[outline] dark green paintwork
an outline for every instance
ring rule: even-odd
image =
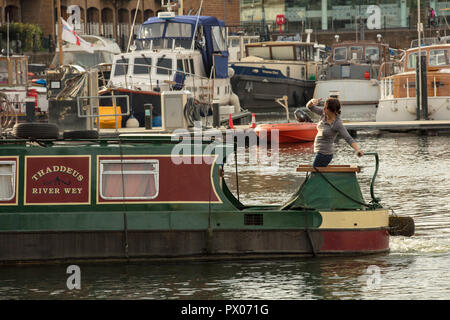
[[[251,230],[258,229],[292,229],[317,228],[321,225],[322,219],[320,213],[315,210],[282,210],[277,206],[243,207],[234,197],[225,185],[225,181],[219,177],[219,164],[215,164],[213,170],[213,181],[219,197],[223,203],[219,204],[210,203],[192,204],[186,203],[168,204],[96,204],[97,166],[97,155],[159,155],[170,154],[175,143],[162,138],[155,140],[140,140],[128,138],[120,141],[80,142],[67,143],[59,142],[49,142],[45,146],[28,143],[9,143],[4,141],[0,142],[0,156],[19,156],[19,178],[18,205],[6,206],[0,206],[0,231],[55,231],[124,230],[124,213],[126,213],[127,230],[184,230],[229,229]],[[23,205],[24,199],[24,157],[35,155],[49,156],[54,155],[91,155],[91,205],[55,205],[47,206]],[[244,215],[249,214],[263,214],[264,225],[244,225]],[[220,187],[220,178],[225,188]],[[208,145],[202,144],[202,150]]]

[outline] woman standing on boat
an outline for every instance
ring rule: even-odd
[[[320,103],[322,99],[311,99],[306,105],[307,108],[313,112],[321,116],[321,117],[317,125],[318,132],[315,138],[314,145],[315,158],[313,163],[313,167],[326,167],[331,161],[333,157],[333,143],[338,133],[342,136],[347,143],[355,150],[357,156],[361,156],[364,154],[360,149],[354,139],[350,135],[344,126],[340,117],[341,109],[340,101],[336,98],[328,98],[325,102],[324,108],[316,106]]]

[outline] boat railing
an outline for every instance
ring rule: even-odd
[[[379,68],[378,76],[378,80],[382,79],[382,78],[391,76],[400,72],[402,72],[403,66],[403,64],[399,61],[389,61],[387,62],[383,62]]]
[[[205,104],[212,105],[214,97],[214,83],[215,73],[212,71],[209,78],[192,73],[167,67],[144,64],[116,63],[116,69],[122,65],[124,84],[125,88],[153,91],[168,91],[187,90],[191,92],[196,100]],[[143,68],[147,71],[138,74],[132,73],[131,77],[129,71],[130,65],[134,70],[136,67]],[[142,82],[145,76],[148,76],[148,81]],[[117,87],[117,85],[110,82],[109,86]],[[114,76],[115,80],[120,79],[121,76]],[[155,72],[159,76],[155,80]],[[167,79],[162,79],[165,75],[167,75]],[[112,74],[110,78],[114,78]],[[143,76],[138,78],[137,76]]]
[[[120,128],[119,123],[121,123],[119,117],[126,116],[130,116],[129,95],[116,95],[112,94],[111,96],[77,96],[77,112],[79,118],[86,118],[89,122],[89,128],[95,128],[100,129],[101,117],[114,117],[115,123],[115,129]],[[100,105],[99,100],[105,100],[110,98],[112,101],[112,105],[113,113],[109,114],[108,113],[104,114],[99,111]],[[117,99],[125,99],[126,103],[126,109],[120,106],[121,112],[119,113],[117,109],[119,108],[117,103]],[[127,111],[123,112],[124,109]],[[87,101],[89,103],[84,103]]]

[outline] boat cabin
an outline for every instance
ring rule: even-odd
[[[347,78],[350,79],[374,79],[378,78],[380,66],[385,62],[390,61],[389,45],[380,42],[370,41],[346,41],[344,42],[338,42],[334,43],[331,49],[331,54],[327,60],[328,66],[326,76],[326,80]]]
[[[113,88],[124,88],[132,90],[150,91],[159,92],[184,89],[192,92],[198,101],[211,101],[227,103],[232,92],[229,82],[228,65],[228,52],[225,23],[213,17],[199,16],[176,16],[168,19],[162,19],[155,17],[149,19],[141,26],[132,52],[116,55],[114,59],[109,85]],[[217,83],[212,83],[211,79],[215,79]],[[219,80],[228,80],[223,83]]]
[[[28,56],[0,56],[0,86],[1,90],[5,87],[24,87],[28,86]]]
[[[112,64],[114,55],[121,52],[120,48],[116,42],[110,39],[92,35],[81,35],[82,38],[93,45],[94,53],[87,52],[75,44],[65,43],[63,47],[63,65],[78,65],[86,69],[98,66],[102,64]],[[60,65],[59,60],[59,47],[58,47],[51,64],[56,67]]]

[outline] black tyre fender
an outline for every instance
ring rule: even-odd
[[[94,130],[73,130],[71,131],[64,131],[63,134],[63,138],[66,139],[98,139],[99,137],[98,131]]]
[[[20,138],[43,139],[57,139],[59,136],[59,129],[55,124],[49,123],[30,122],[28,123],[20,123],[16,124],[13,128],[13,133],[16,137]]]

